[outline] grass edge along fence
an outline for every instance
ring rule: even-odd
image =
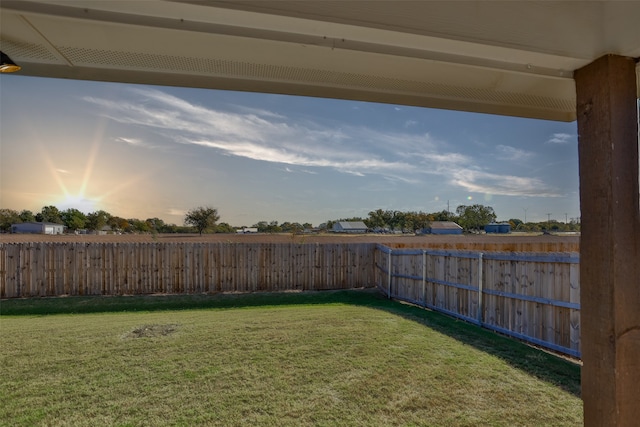
[[[202,293],[348,289],[374,286],[373,260],[375,245],[366,243],[305,244],[227,243],[89,243],[32,242],[0,244],[0,298],[95,295],[186,294]]]
[[[389,297],[408,302],[453,316],[485,328],[504,334],[574,357],[580,357],[580,308],[579,253],[490,252],[431,249],[395,249],[379,244],[376,248],[376,286]]]

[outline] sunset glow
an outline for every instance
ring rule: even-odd
[[[404,106],[277,95],[10,76],[2,76],[0,183],[0,208],[37,211],[51,204],[62,210],[74,208],[86,213],[102,210],[123,218],[160,218],[168,223],[183,224],[185,212],[197,206],[214,206],[224,221],[234,226],[251,226],[260,221],[285,221],[316,224],[341,218],[364,217],[375,209],[435,212],[480,202],[493,207],[500,221],[522,217],[522,206],[532,206],[527,213],[528,221],[543,221],[553,212],[560,219],[579,216],[577,137],[576,124],[484,115]]]

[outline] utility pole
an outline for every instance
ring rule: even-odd
[[[551,213],[547,213],[548,219],[548,223],[550,223],[550,217]]]
[[[524,222],[526,225],[527,221],[527,214],[528,206],[527,208],[523,208],[524,212]]]
[[[565,224],[568,224],[568,215],[569,214],[565,213]]]

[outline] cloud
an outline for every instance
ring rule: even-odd
[[[497,174],[484,171],[475,164],[472,157],[458,153],[433,153],[423,155],[423,164],[429,167],[423,172],[444,177],[449,184],[465,189],[466,191],[487,194],[509,196],[539,197],[543,196],[557,197],[561,195],[558,190],[550,187],[538,178],[524,177],[506,174]]]
[[[284,172],[291,173],[297,173],[297,172],[309,174],[316,175],[318,172],[306,169],[297,169],[295,170],[289,167],[284,167],[286,168],[282,169]]]
[[[152,146],[146,143],[139,139],[134,138],[118,137],[114,139],[119,142],[123,142],[127,144],[135,147],[152,148]]]
[[[417,121],[413,120],[407,120],[406,122],[405,120],[404,126],[405,128],[409,128],[417,125],[418,123]]]
[[[349,174],[360,177],[364,177],[365,175],[362,173],[357,171],[345,170],[342,172]]]
[[[548,144],[566,144],[572,142],[574,136],[566,133],[554,133],[550,139],[545,142]]]
[[[141,100],[133,103],[122,99],[116,102],[86,96],[85,101],[106,107],[108,117],[121,123],[145,126],[161,132],[178,143],[202,146],[217,149],[225,154],[263,161],[302,166],[330,167],[343,172],[360,175],[410,169],[412,165],[399,161],[387,161],[380,155],[364,149],[368,145],[381,146],[395,143],[393,134],[388,138],[365,129],[350,128],[346,131],[321,127],[315,124],[298,124],[280,115],[256,109],[245,109],[241,114],[202,107],[157,90],[149,89],[133,89],[134,94]],[[119,140],[134,146],[142,146],[143,142],[135,139],[120,137]]]
[[[429,153],[419,153],[420,165],[419,169],[423,174],[440,176],[445,178],[449,182],[454,182],[451,178],[456,171],[463,170],[474,167],[473,159],[461,153],[449,152],[442,153],[433,152]]]
[[[183,217],[186,215],[187,211],[187,210],[173,208],[169,208],[167,212],[165,212],[169,215],[175,216],[179,216]]]
[[[500,160],[511,161],[522,161],[527,160],[534,156],[534,153],[509,146],[503,145],[496,146],[496,150],[498,154],[497,158]]]
[[[56,169],[55,170],[55,171],[61,174],[71,174],[71,172],[67,170],[58,168]]]
[[[245,113],[252,114],[258,116],[271,118],[282,119],[286,119],[286,116],[267,110],[254,108],[245,106],[238,105],[234,108]]]
[[[422,134],[374,129],[362,126],[343,125],[338,128],[324,126],[309,119],[293,119],[283,115],[258,108],[231,106],[232,110],[198,105],[159,90],[147,88],[132,88],[130,100],[125,95],[117,101],[85,96],[84,101],[102,106],[108,117],[120,123],[146,127],[179,144],[211,148],[222,154],[285,165],[284,171],[314,173],[310,168],[330,168],[343,173],[358,176],[374,175],[399,185],[423,185],[431,181],[425,175],[439,175],[447,182],[468,191],[495,194],[525,196],[558,196],[558,191],[547,186],[538,178],[494,174],[485,170],[475,157],[446,149],[447,143],[436,139],[426,132]],[[502,160],[527,160],[534,153],[499,144],[496,148]],[[146,145],[139,139],[121,137],[117,139],[137,148]],[[555,134],[554,139],[559,141],[571,138],[568,134]]]
[[[556,189],[550,187],[543,183],[540,179],[507,175],[502,175],[469,169],[462,169],[452,174],[452,183],[464,188],[469,191],[488,194],[508,196],[549,197],[560,197],[562,194]]]

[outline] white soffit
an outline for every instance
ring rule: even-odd
[[[38,76],[251,91],[361,100],[568,121],[575,120],[575,90],[573,71],[608,53],[640,57],[640,2],[542,2],[264,1],[201,2],[171,1],[37,1],[3,0],[0,4],[0,49],[23,67],[21,74]]]

